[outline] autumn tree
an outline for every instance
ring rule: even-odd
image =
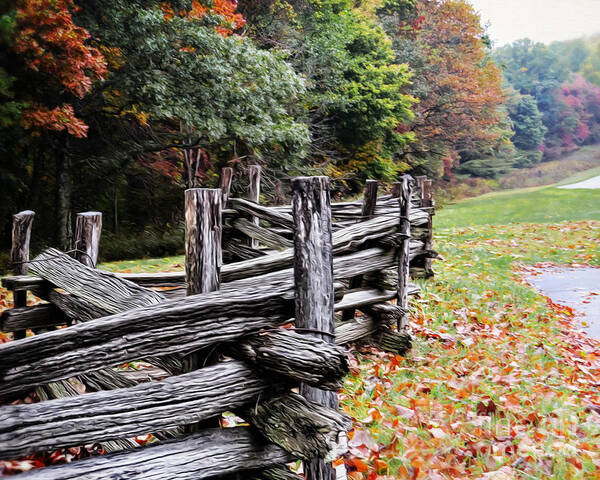
[[[68,173],[72,162],[68,147],[73,139],[87,137],[88,126],[76,111],[76,107],[91,91],[93,82],[101,80],[107,75],[106,63],[98,49],[91,45],[89,32],[75,23],[73,15],[79,8],[70,0],[19,0],[2,11],[1,24],[2,33],[0,40],[3,45],[0,61],[2,66],[0,72],[0,94],[9,101],[0,109],[0,123],[5,137],[9,137],[5,148],[20,147],[10,138],[16,133],[18,139],[29,133],[29,138],[43,138],[47,148],[54,148],[56,153],[54,160],[56,171],[56,202],[58,225],[57,232],[59,245],[66,247],[69,241],[71,184]],[[40,175],[40,159],[33,153],[33,170],[35,175]]]
[[[578,74],[578,70],[586,68],[594,54],[583,41],[558,42],[548,46],[525,39],[498,49],[494,56],[504,69],[504,74],[509,83],[523,95],[530,95],[535,99],[537,108],[542,114],[542,119],[546,132],[542,148],[546,159],[558,158],[565,153],[575,150],[585,143],[598,141],[597,88]]]
[[[548,131],[544,146],[547,158],[555,158],[563,154],[577,149],[583,145],[600,141],[600,87],[592,84],[580,76],[576,76],[571,82],[566,82],[551,93],[556,104],[556,108],[546,114],[546,120]]]
[[[485,162],[494,162],[494,151],[502,151],[510,147],[506,131],[500,126],[507,114],[500,108],[504,100],[501,72],[489,56],[486,37],[478,16],[467,2],[460,0],[419,0],[413,7],[405,1],[387,1],[378,12],[382,22],[392,38],[397,62],[408,64],[413,72],[410,92],[420,100],[414,107],[415,115],[414,120],[397,127],[414,133],[416,140],[398,153],[402,159],[421,172],[437,175],[450,173],[450,169],[463,161],[470,161],[485,158]]]
[[[105,193],[96,187],[118,174],[125,187],[132,179],[123,177],[133,160],[160,154],[178,168],[183,164],[184,152],[201,153],[204,163],[192,165],[195,175],[183,177],[182,184],[195,184],[217,160],[227,160],[240,151],[268,161],[271,152],[299,161],[308,140],[307,128],[294,120],[293,110],[304,89],[303,82],[279,55],[256,49],[251,42],[231,33],[244,23],[231,0],[208,2],[88,1],[78,7],[71,1],[22,0],[17,9],[7,11],[3,19],[3,40],[9,42],[10,50],[3,59],[2,93],[15,103],[2,119],[7,128],[25,130],[36,133],[25,142],[32,161],[44,163],[33,167],[29,185],[19,185],[34,196],[36,182],[43,178],[58,193],[59,243],[66,248],[69,243],[71,196],[75,197],[79,205],[92,202],[91,194],[101,198]],[[47,166],[45,157],[59,165],[56,174],[42,175],[40,169]],[[5,145],[8,156],[14,157],[21,145]],[[23,133],[5,130],[6,136],[24,140]],[[34,155],[34,146],[44,153]],[[119,203],[115,184],[115,206]]]

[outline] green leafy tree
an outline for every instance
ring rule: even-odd
[[[494,53],[494,57],[499,65],[503,68],[505,78],[514,88],[522,94],[532,95],[540,103],[549,91],[561,85],[569,76],[569,71],[565,63],[561,61],[560,57],[546,45],[534,42],[529,39],[522,39],[498,49]]]
[[[583,64],[582,65],[582,73],[585,78],[592,83],[600,86],[600,41],[598,41]]]
[[[590,49],[585,40],[580,38],[581,39],[576,39],[558,42],[554,42],[549,45],[549,50],[560,58],[560,60],[570,72],[579,72],[581,69],[583,64],[590,55]]]
[[[515,166],[522,168],[532,166],[540,162],[543,156],[542,147],[547,130],[543,123],[543,117],[537,106],[537,103],[533,97],[529,95],[522,95],[512,89],[507,102],[508,110],[514,133],[511,139],[516,149],[516,159]]]
[[[529,150],[538,149],[543,141],[546,130],[542,122],[542,116],[538,109],[534,98],[529,95],[522,95],[510,111],[510,117],[513,123],[514,134],[512,140],[515,146],[523,150]]]
[[[295,121],[292,110],[304,91],[303,81],[278,54],[256,49],[249,40],[234,35],[225,37],[215,31],[214,20],[207,16],[165,15],[161,2],[99,2],[89,1],[80,18],[106,50],[113,53],[113,68],[96,106],[114,118],[127,114],[140,121],[142,136],[131,144],[131,152],[143,153],[175,148],[183,150],[202,149],[204,155],[231,158],[236,150],[242,149],[258,157],[268,157],[270,150],[279,150],[292,160],[302,158],[309,135],[304,124]],[[185,175],[188,180],[195,176]]]
[[[410,77],[407,66],[396,62],[390,40],[374,18],[359,8],[361,3],[348,0],[321,1],[317,0],[271,0],[255,1],[240,1],[240,8],[248,22],[248,34],[266,49],[290,52],[290,60],[296,71],[305,76],[308,92],[306,98],[306,118],[311,130],[310,154],[313,162],[322,167],[332,176],[345,179],[375,176],[389,180],[407,166],[394,160],[394,153],[411,139],[412,135],[396,127],[413,117],[410,110],[413,100],[405,91]]]

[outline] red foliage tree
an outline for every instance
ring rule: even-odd
[[[417,141],[412,146],[414,154],[432,154],[444,159],[446,170],[449,165],[448,159],[457,157],[457,152],[479,148],[481,144],[490,144],[498,140],[501,135],[497,126],[504,116],[499,108],[504,101],[501,70],[489,60],[479,16],[475,13],[472,6],[462,0],[419,0],[413,12],[414,17],[399,24],[397,36],[400,40],[399,48],[408,49],[407,59],[415,73],[413,80],[413,93],[420,100],[413,108],[416,117],[409,129],[416,133]],[[407,24],[411,25],[410,29],[401,27]]]
[[[553,95],[558,107],[552,116],[547,116],[551,123],[551,128],[545,144],[545,153],[548,158],[557,157],[567,152],[575,150],[583,144],[600,141],[600,88],[580,76],[576,76],[572,82],[567,82],[553,92]]]
[[[78,9],[72,0],[21,0],[17,5],[13,47],[15,52],[20,55],[29,70],[47,75],[68,93],[78,98],[82,98],[91,90],[93,81],[103,79],[107,72],[105,60],[99,50],[89,45],[89,32],[73,23],[72,13]],[[86,137],[87,127],[84,122],[76,117],[72,105],[67,102],[53,108],[44,105],[34,100],[31,107],[23,113],[23,123],[26,128],[39,128],[58,131],[65,130],[70,134],[77,137]]]

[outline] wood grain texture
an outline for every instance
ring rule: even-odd
[[[139,286],[134,283],[118,277],[112,273],[98,270],[82,265],[74,259],[56,249],[48,249],[35,258],[32,266],[32,270],[47,281],[71,294],[86,300],[91,304],[110,313],[120,312],[126,309],[131,309],[151,303],[158,304],[164,301],[164,297],[158,293]]]
[[[102,212],[88,212],[78,213],[76,216],[76,222],[74,240],[75,258],[88,267],[95,268],[97,264],[98,259],[100,239],[102,227]]]
[[[220,292],[213,292],[141,307],[60,330],[46,333],[18,342],[0,345],[0,381],[6,382],[0,388],[0,396],[22,391],[34,386],[129,361],[169,353],[182,353],[223,341],[233,341],[247,334],[283,323],[293,315],[294,287],[292,269],[222,284]],[[395,252],[374,248],[338,257],[334,261],[334,275],[345,278],[392,266],[395,262]],[[83,271],[88,268],[74,261]]]
[[[227,352],[235,357],[248,362],[264,373],[266,378],[274,373],[284,376],[289,379],[330,390],[339,390],[342,386],[344,377],[348,372],[348,364],[347,353],[344,349],[325,341],[286,329],[279,329],[272,331],[265,331],[229,348]]]
[[[13,215],[12,234],[11,263],[11,269],[15,275],[26,275],[29,269],[28,263],[22,263],[29,261],[29,251],[31,231],[35,213],[30,210],[26,210]]]
[[[185,190],[185,219],[186,223],[185,246],[185,267],[187,291],[188,295],[214,291],[219,288],[219,274],[222,263],[221,238],[222,232],[222,220],[221,209],[222,193],[220,189],[200,189],[196,188]]]
[[[260,185],[262,168],[258,165],[250,165],[248,168],[248,182],[249,180],[247,197],[249,201],[258,204],[260,197]],[[259,243],[257,239],[251,237],[248,242],[248,244],[251,248],[258,249]],[[259,218],[255,216],[251,216],[250,221],[254,224],[258,226],[259,222]]]
[[[370,336],[376,332],[377,332],[380,327],[380,323],[372,317],[358,317],[353,320],[342,323],[336,327],[336,344],[341,345],[352,343]]]
[[[292,180],[292,212],[295,226],[294,233],[294,276],[295,298],[295,321],[298,328],[314,329],[334,334],[335,326],[333,315],[334,301],[333,274],[333,255],[330,199],[329,192],[329,179],[325,177],[297,177]],[[331,464],[321,459],[317,458],[305,463],[306,480],[335,480],[335,472]],[[301,383],[300,392],[306,399],[336,410],[338,406],[337,394],[306,385]],[[335,341],[333,336],[316,333],[312,335],[329,342]]]
[[[0,345],[0,396],[6,397],[41,384],[66,378],[105,367],[168,352],[172,354],[181,353],[208,346],[218,342],[233,341],[247,334],[283,323],[292,316],[291,305],[293,297],[289,282],[280,285],[270,285],[241,289],[234,287],[223,295],[220,291],[197,295],[153,305],[140,307],[63,329],[45,333],[19,341]]]
[[[362,216],[361,221],[366,221],[372,219],[374,215],[377,203],[377,196],[378,182],[375,180],[367,180],[365,184],[362,210],[361,214]],[[357,276],[349,279],[349,288],[352,289],[360,287],[362,283],[363,277],[361,276]],[[355,317],[355,309],[349,308],[344,311],[342,319],[347,321]]]
[[[0,331],[6,332],[10,332],[27,329],[48,328],[66,324],[67,318],[56,306],[49,304],[41,304],[37,305],[14,308],[3,311],[0,317]]]
[[[335,303],[334,308],[335,311],[344,311],[350,309],[354,310],[355,309],[361,310],[363,307],[393,299],[397,297],[397,291],[366,288],[360,288],[347,291],[341,301]],[[344,322],[348,320],[347,318],[343,318]],[[351,318],[350,319],[354,318],[354,314]]]
[[[364,193],[364,197],[362,209],[361,214],[363,222],[370,219],[375,215],[377,200],[378,180],[368,180],[365,182]]]
[[[221,169],[220,184],[220,188],[222,192],[222,207],[223,209],[227,208],[227,203],[229,199],[231,188],[233,176],[233,168],[229,167],[225,167]]]
[[[433,247],[433,224],[434,206],[432,182],[432,179],[424,179],[422,187],[422,195],[421,206],[429,209],[428,214],[429,214],[428,221],[426,228],[427,234],[424,241],[424,250],[427,252],[431,251]],[[428,255],[424,256],[424,262],[425,277],[427,278],[433,276],[434,274],[432,267],[432,257]]]
[[[239,218],[232,221],[232,226],[249,237],[255,239],[260,243],[274,249],[280,250],[292,247],[292,241],[281,236],[269,229],[261,227],[250,221],[243,218]]]
[[[352,225],[332,234],[332,244],[333,252],[337,255],[350,251],[358,250],[366,241],[374,241],[396,231],[398,227],[398,217],[385,217],[373,219],[364,223]],[[260,258],[224,265],[221,271],[222,282],[228,282],[292,267],[294,256],[294,249],[290,248]],[[415,244],[415,248],[422,247],[422,243]]]
[[[259,403],[256,407],[249,410],[249,420],[265,437],[296,457],[308,461],[318,457],[330,462],[348,451],[347,432],[352,428],[352,420],[346,415],[339,412],[335,409],[329,408],[308,400],[297,394],[291,392]]]
[[[259,375],[240,361],[229,361],[157,382],[143,383],[132,387],[108,391],[99,391],[69,398],[61,398],[40,403],[0,406],[0,458],[6,459],[19,457],[34,452],[49,450],[138,435],[163,430],[213,417],[228,409],[238,408],[255,400],[275,388],[273,380]]]
[[[11,267],[15,275],[26,275],[29,270],[29,254],[31,231],[35,213],[30,210],[26,210],[13,215],[12,234],[11,261]],[[25,307],[27,303],[27,292],[13,289],[13,303],[16,308]],[[26,330],[13,330],[15,340],[26,338]]]
[[[300,480],[304,478],[293,472],[285,465],[270,467],[259,472],[253,472],[246,478],[250,478],[252,480]],[[245,479],[239,479],[241,480],[246,480]]]
[[[402,308],[395,304],[387,303],[374,303],[361,308],[363,312],[378,321],[380,325],[389,327],[396,326],[406,312]]]
[[[293,229],[293,219],[290,213],[280,213],[277,209],[265,207],[244,199],[235,198],[231,198],[230,203],[231,207],[236,210],[242,212],[255,216],[275,224],[289,229]]]
[[[220,430],[216,429],[203,431],[183,438],[166,442],[153,446],[80,460],[72,463],[39,469],[20,475],[22,480],[69,480],[79,478],[90,480],[105,480],[109,479],[130,480],[199,480],[232,473],[238,471],[258,468],[290,462],[294,458],[278,446],[266,443],[249,429],[241,427]]]
[[[400,222],[399,221],[400,230],[400,234],[403,238],[398,253],[398,306],[406,312],[408,312],[408,296],[410,276],[409,264],[410,260],[410,231],[411,227],[409,219],[411,208],[411,188],[409,175],[403,175],[402,182],[401,194],[399,198]],[[408,314],[406,313],[398,323],[398,330],[404,329],[408,322]]]
[[[70,321],[78,323],[88,321],[105,316],[111,313],[106,307],[113,301],[117,293],[131,290],[130,282],[112,276],[110,284],[103,284],[103,288],[93,289],[92,285],[85,285],[92,277],[88,274],[95,271],[87,266],[83,266],[91,263],[92,259],[86,256],[81,257],[85,261],[81,265],[62,253],[61,255],[50,255],[42,262],[45,269],[50,272],[50,280],[58,287],[63,287],[68,290],[77,291],[77,295],[62,292],[53,289],[49,290],[48,299],[68,316]],[[134,381],[129,380],[120,373],[108,368],[79,374],[76,379],[85,385],[88,390],[121,388],[135,385]],[[51,399],[77,395],[81,393],[70,388],[68,379],[60,379],[60,381],[38,386],[35,390],[39,397]],[[135,305],[153,305],[164,296],[135,285]],[[101,443],[104,449],[110,452],[132,447],[136,445],[133,440],[125,439],[117,439]],[[79,223],[79,232],[94,234],[94,225],[90,222],[98,220],[95,215],[91,215]],[[76,274],[67,278],[63,275],[56,276],[54,272],[66,263]],[[93,304],[88,299],[89,292],[93,292]],[[121,308],[125,309],[130,308],[130,304],[124,302]],[[85,241],[96,242],[89,238]],[[84,273],[79,275],[79,269]],[[82,285],[77,285],[78,280]],[[157,364],[162,365],[162,361]]]
[[[381,350],[400,355],[404,355],[411,347],[412,342],[411,337],[408,333],[394,331],[387,327],[382,327],[377,333],[374,338],[374,341]]]
[[[48,294],[48,300],[55,306],[59,308],[70,321],[79,322],[83,322],[109,315],[110,313],[80,297],[66,293],[62,293],[54,289],[51,289]]]

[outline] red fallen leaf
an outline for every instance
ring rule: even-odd
[[[496,413],[497,409],[497,408],[494,402],[490,399],[487,404],[487,405],[482,401],[479,402],[476,407],[477,415],[486,416],[490,416]]]
[[[522,424],[530,424],[536,426],[540,424],[541,418],[537,413],[530,413],[523,419]]]
[[[594,412],[600,414],[600,406],[591,403],[586,406],[585,411],[588,412],[588,413],[593,411]]]
[[[567,460],[566,461],[574,466],[578,469],[582,469],[582,463],[578,458],[574,457],[569,457],[565,459]]]
[[[353,472],[349,472],[348,475],[347,475],[350,480],[363,480],[364,478],[364,477],[361,472],[355,471],[351,471]]]

